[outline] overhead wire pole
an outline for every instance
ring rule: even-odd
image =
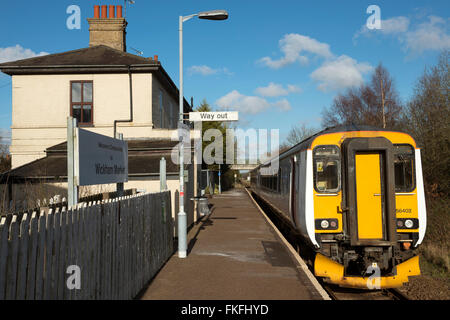
[[[214,20],[224,20],[228,18],[228,13],[224,10],[213,10],[185,16],[179,16],[179,75],[180,79],[179,98],[179,165],[179,184],[180,182],[179,199],[178,226],[178,254],[179,258],[186,258],[187,254],[187,217],[184,208],[184,201],[185,197],[184,190],[184,156],[183,125],[184,112],[183,79],[183,22],[187,21],[196,16],[197,16],[201,19]]]
[[[183,130],[184,105],[183,100],[184,100],[183,91],[183,20],[183,16],[179,16],[179,21],[179,75],[180,79],[179,100],[179,136],[180,140],[179,145],[179,180],[180,185],[179,200],[178,227],[178,254],[179,258],[186,258],[187,252],[187,219],[186,214],[184,211],[184,163]]]

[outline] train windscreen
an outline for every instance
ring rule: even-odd
[[[414,154],[412,146],[408,145],[394,145],[394,157],[395,179],[395,192],[409,192],[413,191],[415,187],[414,178]]]
[[[315,148],[314,153],[314,174],[315,188],[317,192],[322,193],[334,193],[339,191],[340,187],[340,156],[339,149],[335,146],[320,146]]]

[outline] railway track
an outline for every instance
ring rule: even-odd
[[[323,287],[330,297],[331,299],[336,300],[402,300],[404,301],[410,299],[398,289],[393,289],[371,290],[372,291],[354,289],[350,288],[343,288],[336,286],[326,284],[320,281]]]
[[[365,290],[348,288],[344,288],[334,285],[325,283],[321,278],[316,278],[333,301],[334,300],[410,300],[407,295],[397,289]],[[310,270],[313,272],[312,267],[312,253],[308,246],[303,245],[303,242],[299,235],[286,223],[280,218],[278,213],[274,212],[273,208],[256,195],[249,189],[251,195],[271,221],[275,225],[290,244],[306,262]]]

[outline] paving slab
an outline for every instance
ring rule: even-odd
[[[323,299],[305,273],[299,267],[283,243],[243,189],[237,189],[215,196],[210,201],[213,206],[211,215],[200,222],[191,229],[188,235],[188,257],[181,260],[175,253],[143,292],[141,299],[147,300],[319,300]]]

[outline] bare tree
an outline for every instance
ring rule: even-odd
[[[9,152],[9,148],[7,144],[3,143],[3,139],[4,138],[0,137],[0,173],[10,170],[11,166],[11,158]]]
[[[388,127],[391,128],[395,127],[399,120],[402,107],[397,91],[394,85],[393,80],[386,68],[382,67],[381,62],[375,70],[371,80],[370,89],[375,92],[374,111],[377,115],[381,109],[381,119],[379,120],[384,128]]]
[[[443,193],[449,196],[450,180],[450,97],[449,91],[450,85],[450,77],[448,61],[450,56],[449,51],[443,51],[440,56],[437,65],[430,68],[426,68],[423,74],[418,80],[415,87],[414,94],[412,98],[405,109],[402,122],[405,129],[412,134],[418,145],[422,150],[423,175],[428,186],[428,190],[436,194]]]
[[[342,94],[336,96],[331,107],[323,112],[323,119],[322,123],[325,127],[354,124],[359,125],[371,125],[384,128],[393,128],[397,126],[400,118],[400,114],[402,106],[392,78],[387,70],[380,63],[374,71],[369,84],[364,84],[357,88],[356,87],[350,88]]]
[[[318,132],[320,130],[310,127],[309,128],[306,124],[303,124],[299,125],[294,125],[288,134],[286,141],[282,146],[283,147],[292,146],[297,144],[309,137]]]

